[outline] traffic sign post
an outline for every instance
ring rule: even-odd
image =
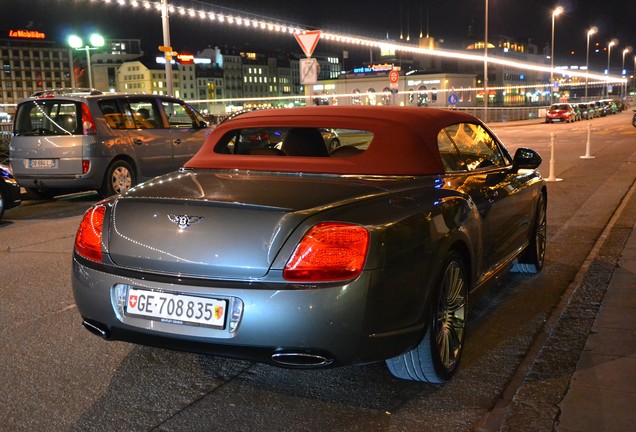
[[[447,99],[449,105],[452,107],[456,106],[459,101],[459,98],[457,94],[455,93],[450,93]]]
[[[301,33],[294,33],[294,36],[305,54],[307,58],[310,58],[319,40],[321,35],[321,30],[315,31],[309,31]]]
[[[393,68],[389,73],[389,86],[391,93],[391,104],[396,106],[397,102],[397,96],[399,85],[399,68]]]
[[[318,79],[319,64],[315,58],[309,58],[305,59],[300,59],[299,62],[300,76],[300,80],[301,84],[305,85],[310,84],[315,84]]]
[[[389,72],[390,89],[396,89],[398,88],[399,76],[399,71],[396,69],[394,69]]]

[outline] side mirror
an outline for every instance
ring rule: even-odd
[[[535,151],[527,148],[518,148],[515,153],[513,160],[513,167],[515,171],[519,169],[535,169],[539,167],[542,161],[542,159],[539,154]]]

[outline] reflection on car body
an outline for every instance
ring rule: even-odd
[[[386,361],[391,372],[399,378],[440,383],[450,379],[457,370],[465,342],[465,331],[469,303],[506,271],[538,272],[543,267],[546,243],[547,188],[537,169],[542,160],[536,152],[520,147],[512,157],[495,135],[480,120],[460,112],[420,108],[331,106],[259,111],[240,115],[219,125],[183,169],[154,179],[97,204],[87,211],[78,229],[73,259],[73,293],[85,327],[103,338],[213,354],[295,368],[328,367]],[[336,130],[343,144],[330,154],[323,138],[323,129]],[[257,128],[282,138],[279,145],[250,139]]]

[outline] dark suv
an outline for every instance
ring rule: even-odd
[[[204,117],[189,105],[178,99],[165,96],[137,94],[103,94],[99,92],[81,93],[44,91],[17,104],[13,134],[10,144],[10,161],[14,175],[20,184],[37,197],[48,197],[65,192],[96,189],[104,197],[124,192],[139,182],[178,169],[197,151],[210,131]]]

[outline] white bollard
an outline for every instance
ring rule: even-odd
[[[580,156],[580,158],[585,159],[591,159],[595,158],[595,156],[591,156],[590,152],[591,144],[591,123],[588,122],[588,129],[587,138],[586,149],[586,153],[584,156]]]
[[[549,176],[546,180],[547,181],[561,181],[564,179],[556,178],[554,173],[555,169],[555,151],[556,135],[553,131],[551,134],[551,158],[549,164],[550,169]]]

